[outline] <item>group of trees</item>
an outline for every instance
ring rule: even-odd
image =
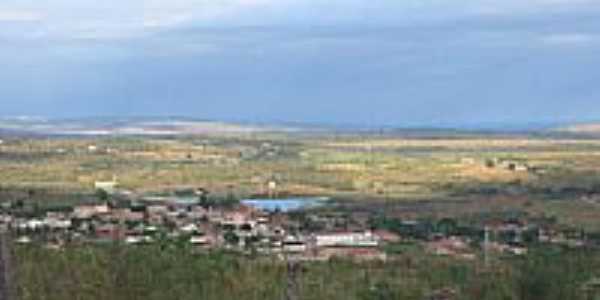
[[[190,198],[196,198],[197,204],[205,208],[214,207],[232,207],[240,203],[240,201],[233,191],[233,187],[231,187],[226,194],[222,195],[217,195],[211,194],[208,190],[201,188],[197,190],[190,189],[178,190],[174,192],[175,196],[179,197]]]
[[[374,229],[383,229],[391,231],[406,237],[411,237],[417,239],[428,239],[433,234],[440,234],[444,236],[458,235],[463,236],[468,236],[474,239],[479,239],[483,237],[484,232],[479,228],[462,225],[455,219],[451,218],[443,218],[438,220],[428,219],[423,219],[416,222],[404,222],[397,218],[390,218],[383,216],[379,217],[375,217],[370,220],[370,226]]]

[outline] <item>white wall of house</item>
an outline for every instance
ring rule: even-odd
[[[317,247],[349,246],[360,247],[375,247],[379,245],[378,238],[370,232],[365,232],[361,233],[345,233],[325,234],[315,235],[315,243]]]

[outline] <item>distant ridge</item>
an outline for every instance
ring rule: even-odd
[[[586,123],[571,125],[563,127],[558,128],[553,131],[555,131],[564,133],[579,134],[589,135],[600,136],[600,122],[597,122],[593,123]]]
[[[261,125],[202,120],[190,118],[166,117],[107,117],[72,119],[49,119],[33,117],[8,117],[0,119],[0,134],[11,135],[54,135],[77,136],[111,136],[115,135],[148,136],[224,134],[230,134],[264,132],[290,132],[298,129],[289,127]]]
[[[244,134],[261,133],[292,133],[321,134],[380,135],[411,138],[416,137],[464,137],[485,135],[504,136],[519,136],[530,135],[546,137],[600,137],[600,122],[551,124],[551,123],[508,124],[498,123],[476,124],[439,124],[428,127],[421,125],[406,126],[351,124],[324,124],[278,121],[269,122],[235,121],[222,121],[202,119],[190,117],[166,116],[97,117],[67,118],[58,119],[30,116],[18,116],[16,117],[0,117],[0,135],[8,136],[151,136],[202,135]]]

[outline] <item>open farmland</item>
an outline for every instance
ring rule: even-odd
[[[137,192],[201,186],[217,192],[224,192],[232,188],[241,195],[247,196],[263,193],[265,181],[275,178],[279,183],[278,191],[283,194],[320,195],[358,199],[381,198],[402,200],[447,198],[468,191],[472,192],[479,186],[515,186],[540,189],[564,186],[591,188],[596,185],[595,178],[600,162],[600,139],[557,139],[502,136],[489,138],[478,137],[436,138],[405,138],[389,136],[345,136],[341,137],[276,134],[254,134],[225,137],[138,138],[32,139],[11,139],[0,146],[0,179],[3,187],[52,188],[91,192],[95,181],[107,180],[116,175],[122,188]],[[523,169],[515,169],[515,165],[522,165]]]

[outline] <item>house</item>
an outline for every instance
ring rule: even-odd
[[[139,244],[143,242],[144,241],[143,236],[137,236],[131,235],[133,236],[127,236],[125,239],[125,243],[128,244]]]
[[[111,215],[111,219],[115,220],[124,221],[136,222],[140,222],[144,221],[145,217],[144,213],[142,212],[132,211],[131,209],[127,208],[123,208],[119,209],[115,209],[113,210]]]
[[[27,220],[22,220],[22,222],[19,222],[18,227],[19,229],[26,230],[30,230],[34,231],[43,229],[46,225],[46,223],[42,220],[34,219],[31,219]]]
[[[48,228],[56,230],[64,230],[69,229],[72,225],[72,221],[68,218],[59,214],[48,213],[44,221]]]
[[[459,257],[467,259],[473,259],[476,257],[470,251],[470,247],[463,239],[456,237],[449,237],[430,242],[426,244],[426,250],[430,253],[435,255]]]
[[[146,207],[145,212],[146,221],[150,224],[157,225],[162,225],[164,222],[164,218],[167,214],[169,212],[169,208],[165,205],[158,205],[154,204],[156,205],[150,205]]]
[[[18,238],[17,238],[15,242],[19,244],[30,244],[32,242],[31,238],[30,238],[27,236],[22,236]]]
[[[184,233],[188,234],[195,233],[199,231],[199,227],[195,224],[191,223],[192,224],[188,224],[181,227],[178,229]]]
[[[520,246],[511,246],[506,249],[506,252],[510,253],[514,255],[520,256],[525,255],[528,253],[528,249],[526,247]]]
[[[294,236],[287,236],[282,242],[282,248],[284,252],[289,253],[302,253],[306,251],[307,249],[307,245],[303,238]]]
[[[188,210],[187,216],[192,219],[199,220],[206,218],[208,218],[208,210],[200,206],[192,206],[194,207],[190,207]]]
[[[165,214],[169,212],[169,210],[168,206],[164,205],[150,205],[146,207],[146,212],[149,216],[158,215],[167,215]]]
[[[207,236],[203,235],[193,235],[192,237],[191,235],[189,242],[194,245],[201,246],[206,246],[212,243],[212,242]]]
[[[527,164],[516,161],[510,160],[500,160],[499,162],[501,167],[507,170],[515,172],[525,172],[529,171],[529,167]]]
[[[514,245],[504,244],[496,242],[490,242],[492,243],[488,243],[485,247],[488,251],[492,251],[500,253],[505,253],[514,255],[519,256],[525,255],[528,253],[528,249],[525,247],[521,245]]]
[[[95,228],[96,237],[100,239],[109,240],[118,240],[126,238],[124,237],[125,232],[119,228],[120,227],[114,224],[102,224]]]
[[[249,223],[255,223],[253,219],[253,215],[257,212],[252,208],[248,206],[244,205],[239,205],[235,210],[223,212],[223,219],[220,223],[226,224],[230,224],[238,226],[238,227]]]
[[[379,244],[379,238],[369,231],[363,232],[344,232],[325,234],[319,234],[314,236],[315,242],[315,247],[377,247]]]
[[[125,237],[125,243],[128,244],[146,244],[154,242],[154,240],[153,238],[149,236],[139,235],[129,235]]]
[[[98,205],[84,205],[76,206],[74,209],[73,213],[73,217],[79,219],[88,219],[95,216],[104,214],[108,214],[110,211],[110,207],[106,204],[102,204]]]
[[[378,239],[380,241],[386,243],[396,243],[401,241],[401,237],[399,235],[387,230],[376,230],[372,232]]]
[[[13,216],[9,214],[0,214],[0,224],[8,224],[13,222]]]

